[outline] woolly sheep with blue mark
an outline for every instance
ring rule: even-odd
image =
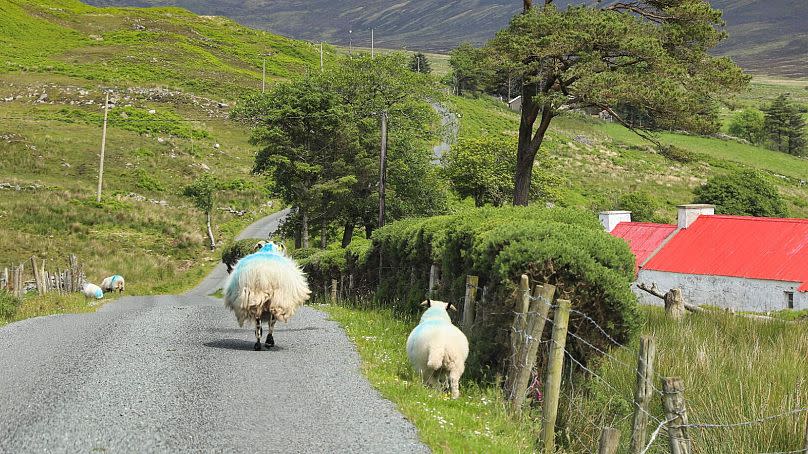
[[[104,295],[102,288],[94,284],[88,282],[83,284],[82,288],[82,292],[87,299],[102,299]]]
[[[119,275],[114,275],[108,277],[103,280],[100,286],[104,292],[111,292],[116,290],[121,294],[125,289],[125,282],[123,277]]]
[[[407,341],[407,353],[412,366],[421,376],[425,384],[433,386],[439,383],[445,383],[445,377],[448,376],[452,398],[459,398],[459,381],[465,369],[465,364],[469,351],[468,340],[461,330],[452,324],[447,308],[452,308],[450,303],[433,300],[425,300],[421,306],[430,306],[422,315],[419,323],[411,332]]]
[[[255,324],[256,350],[261,350],[262,322],[267,322],[269,331],[265,344],[268,348],[274,346],[273,330],[276,320],[287,322],[294,314],[309,298],[310,292],[305,275],[297,264],[290,258],[285,255],[283,246],[273,242],[259,243],[260,247],[257,251],[244,257],[238,261],[233,271],[229,276],[224,288],[224,305],[233,311],[240,326],[249,320]]]

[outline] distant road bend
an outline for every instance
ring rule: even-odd
[[[284,453],[379,452],[427,452],[412,426],[360,376],[358,356],[341,328],[319,311],[304,307],[289,323],[276,326],[276,348],[254,352],[252,329],[240,328],[220,300],[207,296],[221,286],[226,272],[221,264],[198,286],[186,294],[123,298],[92,314],[41,317],[14,323],[0,329],[0,453],[67,452],[273,452]],[[250,226],[240,237],[265,237],[275,230],[285,211],[263,219]]]

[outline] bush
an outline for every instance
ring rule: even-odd
[[[238,240],[224,248],[221,255],[221,261],[228,267],[228,273],[230,273],[238,261],[243,257],[253,252],[253,249],[259,240],[257,239],[246,239],[242,240]]]
[[[20,300],[11,294],[3,290],[0,290],[0,321],[10,321],[14,317],[21,302]]]
[[[761,144],[765,138],[764,123],[765,120],[764,113],[760,110],[748,108],[734,114],[728,126],[729,133],[734,136],[748,141],[753,144]]]
[[[629,287],[634,275],[634,258],[624,241],[609,236],[590,213],[575,210],[525,207],[471,209],[458,214],[394,222],[374,232],[371,244],[362,239],[345,250],[324,251],[309,258],[304,266],[317,290],[333,278],[353,273],[355,285],[374,291],[377,302],[386,306],[407,307],[411,313],[417,313],[419,302],[425,298],[432,264],[440,264],[441,278],[435,297],[456,302],[461,301],[465,292],[465,275],[479,275],[479,285],[485,288],[485,297],[478,305],[477,323],[469,337],[474,355],[469,364],[503,366],[510,345],[508,328],[513,318],[514,293],[520,275],[527,274],[534,283],[550,283],[558,287],[557,294],[571,300],[574,308],[588,314],[620,342],[627,341],[638,327],[637,302]],[[606,339],[592,325],[574,314],[570,330],[594,345],[606,348]],[[571,348],[584,360],[594,352],[571,341]],[[335,257],[342,251],[343,258]]]
[[[657,199],[652,196],[648,193],[643,191],[636,191],[624,194],[619,199],[617,205],[617,209],[631,211],[632,215],[632,220],[636,222],[663,222],[656,215],[657,209],[661,207]]]
[[[690,151],[677,147],[673,145],[666,145],[661,148],[659,152],[660,154],[668,159],[676,162],[685,163],[689,163],[695,160],[697,158]]]
[[[716,205],[716,213],[721,214],[766,217],[784,217],[788,216],[786,206],[776,187],[759,172],[752,170],[746,170],[718,176],[712,178],[703,186],[696,188],[694,203],[706,203]]]

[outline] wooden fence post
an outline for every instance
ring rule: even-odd
[[[529,307],[529,279],[527,275],[521,275],[519,286],[515,299],[514,310],[514,318],[510,335],[511,347],[510,351],[511,355],[511,363],[506,377],[505,390],[509,392],[513,390],[513,382],[516,376],[517,362],[519,355],[519,351],[523,341],[526,325],[526,313]],[[509,394],[506,399],[512,400],[513,396]]]
[[[7,291],[10,287],[9,286],[9,274],[8,269],[9,268],[5,267],[4,268],[2,279],[2,288]]]
[[[70,269],[70,292],[76,292],[80,291],[80,280],[78,268],[78,264],[77,257],[73,254],[68,255],[68,261]]]
[[[39,295],[44,295],[44,280],[40,274],[40,270],[37,266],[36,258],[32,256],[31,259],[32,272],[33,272],[35,284]]]
[[[49,290],[49,277],[46,271],[45,267],[46,259],[43,258],[42,261],[40,271],[40,277],[42,281],[43,285],[43,293],[47,293]]]
[[[684,389],[683,381],[679,378],[670,377],[666,377],[662,379],[663,395],[663,406],[665,411],[671,454],[689,454],[691,451],[691,444],[686,426],[688,423],[685,401],[683,393]]]
[[[637,454],[641,453],[645,446],[647,441],[647,431],[649,410],[649,404],[653,394],[654,364],[656,348],[653,337],[649,336],[641,336],[638,358],[636,383],[634,399],[634,413],[631,437],[630,453]]]
[[[544,454],[555,454],[555,426],[560,396],[560,390],[567,333],[570,307],[570,300],[559,299],[553,319],[552,341],[550,350],[542,413],[542,430],[543,450]]]
[[[337,298],[337,279],[331,279],[330,295],[331,301],[332,302],[336,302]]]
[[[679,320],[683,318],[685,314],[685,305],[681,289],[675,288],[667,292],[664,297],[665,311],[668,317],[675,320]]]
[[[466,280],[466,288],[465,292],[463,313],[462,320],[462,329],[465,334],[468,335],[474,322],[475,306],[474,307],[477,294],[477,288],[479,280],[478,276],[467,275]]]
[[[513,362],[516,366],[511,369],[512,377],[510,381],[511,387],[508,391],[508,396],[511,402],[511,410],[518,413],[524,404],[532,372],[536,362],[538,350],[542,338],[545,325],[552,302],[556,287],[549,284],[535,286],[527,314],[526,336],[518,348]]]
[[[609,427],[604,427],[602,430],[599,445],[598,454],[616,454],[619,446],[620,433],[617,429]]]

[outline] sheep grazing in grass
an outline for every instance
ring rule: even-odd
[[[310,292],[305,275],[296,263],[284,253],[283,246],[272,242],[259,242],[257,251],[240,259],[225,284],[224,304],[234,312],[240,327],[246,320],[254,321],[256,339],[255,350],[261,350],[262,322],[267,322],[268,332],[265,343],[268,348],[274,346],[273,330],[276,320],[287,322],[294,314],[296,310],[308,300]]]
[[[108,292],[117,291],[121,294],[125,289],[125,282],[123,277],[119,275],[114,275],[108,277],[103,280],[100,286],[104,292]]]
[[[104,295],[102,288],[94,284],[88,282],[83,284],[82,288],[82,292],[86,299],[102,299]]]
[[[465,364],[469,351],[468,340],[461,330],[453,325],[447,309],[454,308],[450,303],[433,300],[426,300],[421,305],[429,307],[422,315],[419,323],[411,332],[407,341],[407,353],[412,366],[421,376],[425,384],[429,386],[434,386],[439,383],[445,383],[445,379],[448,375],[452,398],[459,398],[459,381],[465,369]]]

